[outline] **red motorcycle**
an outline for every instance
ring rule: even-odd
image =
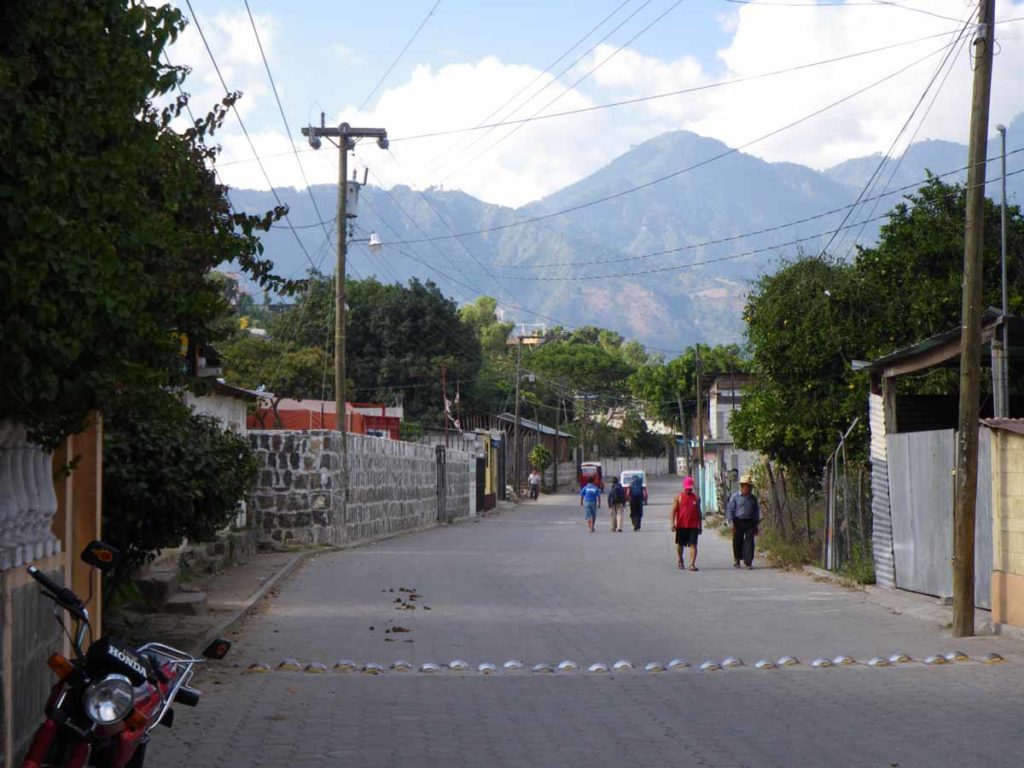
[[[204,661],[167,645],[149,643],[133,648],[111,636],[94,641],[85,653],[82,646],[87,631],[92,639],[88,610],[74,592],[54,582],[33,566],[28,567],[29,574],[43,586],[43,594],[56,602],[56,620],[64,627],[62,612],[66,611],[76,624],[72,644],[75,657],[72,661],[55,652],[47,662],[58,678],[46,705],[46,719],[37,731],[21,768],[142,768],[151,731],[159,724],[170,727],[173,722],[173,703],[196,706],[201,692],[189,686],[195,665]],[[83,561],[104,571],[113,567],[119,559],[116,549],[97,541],[88,545],[82,555]],[[230,640],[215,640],[202,654],[207,659],[222,659],[230,648]]]

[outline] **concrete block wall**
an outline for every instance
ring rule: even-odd
[[[992,447],[992,507],[993,567],[991,588],[993,622],[1024,628],[1024,435],[993,429],[991,433]]]
[[[248,437],[261,465],[257,484],[247,503],[259,539],[299,545],[336,545],[357,543],[438,524],[438,487],[437,456],[435,447],[356,435],[347,435],[349,472],[347,516],[342,514],[342,472],[337,432],[326,430],[300,431],[253,430]],[[448,520],[471,515],[475,498],[470,484],[475,468],[473,455],[450,449],[446,451],[447,466],[445,496]]]

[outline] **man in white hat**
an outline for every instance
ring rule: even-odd
[[[727,523],[731,524],[733,536],[734,567],[739,569],[741,559],[748,570],[753,568],[755,541],[760,521],[760,511],[757,497],[752,494],[752,477],[747,473],[740,478],[740,491],[734,492],[727,503],[726,512]]]

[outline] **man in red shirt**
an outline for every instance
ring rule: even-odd
[[[672,530],[675,535],[676,548],[678,559],[677,568],[685,569],[684,563],[683,550],[686,546],[691,548],[690,571],[699,571],[696,565],[698,536],[702,533],[702,517],[700,499],[694,492],[694,482],[692,477],[686,477],[683,482],[683,492],[676,497],[672,510]]]

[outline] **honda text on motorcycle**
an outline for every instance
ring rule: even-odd
[[[201,692],[189,686],[195,665],[204,661],[159,642],[132,647],[112,637],[99,638],[83,650],[86,633],[93,639],[88,610],[75,592],[52,581],[32,565],[27,572],[43,586],[43,594],[56,602],[55,617],[63,628],[65,611],[72,619],[74,633],[71,641],[74,657],[71,661],[59,653],[51,654],[47,663],[58,677],[47,703],[44,722],[37,731],[21,768],[142,768],[151,731],[159,724],[172,726],[175,703],[196,706]],[[113,568],[120,558],[115,548],[97,541],[88,545],[82,554],[83,561],[105,572]],[[215,640],[202,654],[209,659],[222,659],[231,646],[228,640]]]

